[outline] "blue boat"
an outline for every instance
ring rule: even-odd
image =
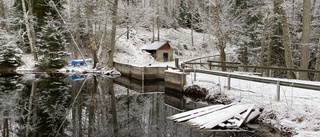
[[[85,75],[72,75],[71,77],[72,81],[83,80],[85,79]]]
[[[79,59],[77,60],[72,60],[71,62],[71,66],[83,66],[85,64],[83,59]],[[92,63],[93,61],[90,57],[89,59],[85,59],[86,62],[88,63]]]

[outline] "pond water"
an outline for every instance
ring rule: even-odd
[[[180,112],[178,108],[183,109],[191,109],[201,106],[196,103],[186,103],[181,95],[171,92],[165,92],[164,82],[149,82],[143,83],[125,78],[110,78],[98,76],[70,76],[62,74],[27,74],[23,75],[13,74],[0,74],[0,129],[2,137],[36,137],[40,136],[89,137],[197,137],[220,136],[243,136],[248,134],[231,134],[223,132],[216,134],[212,132],[199,131],[189,126],[172,122],[165,118]]]

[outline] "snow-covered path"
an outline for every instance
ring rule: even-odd
[[[197,81],[193,81],[194,74],[192,73],[187,76],[187,81],[188,85],[192,84],[196,84],[209,90],[212,95],[215,92],[220,91],[226,93],[230,97],[235,99],[235,102],[240,102],[241,104],[252,103],[264,108],[264,110],[260,117],[263,121],[272,125],[280,130],[284,131],[293,132],[295,136],[300,137],[311,137],[320,136],[320,91],[303,89],[290,87],[281,86],[280,102],[276,101],[276,95],[277,85],[273,84],[268,84],[237,79],[231,78],[231,90],[226,90],[227,82],[227,78],[225,77],[209,75],[205,74],[197,73]],[[311,84],[320,85],[320,82],[316,82],[296,80],[281,79],[282,81],[299,82]]]

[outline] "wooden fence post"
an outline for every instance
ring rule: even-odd
[[[196,81],[196,69],[194,69],[194,81]]]
[[[277,93],[276,100],[279,101],[280,101],[280,81],[277,81]]]
[[[229,91],[231,88],[231,76],[232,75],[228,74],[228,87],[227,87]]]
[[[178,70],[180,68],[179,65],[179,58],[175,58],[175,66]]]

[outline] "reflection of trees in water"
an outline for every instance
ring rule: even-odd
[[[89,81],[88,83],[92,90],[88,91],[85,91],[90,89],[85,87],[83,94],[87,94],[86,96],[90,98],[78,98],[79,102],[84,102],[73,107],[73,117],[72,121],[73,125],[73,136],[148,136],[152,134],[162,134],[158,126],[160,119],[164,119],[165,115],[161,115],[159,111],[161,106],[160,103],[163,97],[162,94],[140,94],[134,91],[127,92],[127,89],[121,89],[113,84],[113,79],[98,77],[96,82],[94,79]],[[99,83],[96,88],[95,83]],[[76,109],[82,109],[80,111]]]
[[[65,115],[67,107],[70,101],[69,87],[65,84],[65,80],[66,76],[62,74],[49,74],[38,77],[36,81],[31,84],[33,86],[28,85],[21,94],[20,109],[22,113],[22,117],[18,120],[18,124],[20,124],[18,135],[19,136],[54,136],[57,134],[61,137],[63,129],[58,131],[59,126],[61,125]]]
[[[11,133],[12,135],[14,131],[14,130],[12,126],[17,117],[16,112],[17,114],[17,107],[16,103],[19,98],[17,94],[22,91],[23,85],[19,84],[21,80],[19,75],[14,75],[10,74],[10,75],[1,74],[0,77],[0,131],[2,131],[0,136],[5,137],[9,137]]]
[[[177,126],[177,124],[166,120],[166,117],[178,113],[175,111],[168,111],[172,113],[167,113],[168,109],[172,109],[164,105],[164,93],[143,93],[136,92],[115,84],[113,84],[113,79],[97,77],[97,81],[93,80],[87,81],[88,86],[84,89],[83,93],[86,97],[82,96],[79,102],[84,102],[73,108],[73,129],[78,132],[73,132],[73,136],[108,136],[112,137],[123,136],[140,137],[159,136],[159,137],[168,135],[173,136],[182,136],[186,135],[195,136],[201,136],[201,134],[182,126]],[[96,81],[99,84],[95,87],[96,83]],[[81,111],[75,110],[81,108]],[[80,114],[75,112],[83,112]],[[95,90],[97,87],[97,93]]]
[[[164,93],[140,93],[112,83],[114,79],[105,78],[98,76],[90,76],[82,81],[73,81],[67,76],[59,74],[48,74],[50,75],[36,76],[37,81],[31,80],[25,81],[21,84],[13,84],[5,87],[11,91],[15,90],[20,92],[10,92],[15,94],[19,93],[17,99],[19,109],[15,111],[15,117],[19,117],[16,123],[7,125],[18,125],[15,131],[17,136],[30,136],[32,137],[41,136],[74,136],[79,137],[94,136],[140,136],[187,136],[203,136],[185,127],[167,120],[165,118],[178,112],[172,108],[168,107],[164,104]],[[15,85],[25,85],[19,88],[24,87],[22,91]],[[4,105],[1,105],[2,116],[5,109],[2,109]],[[12,81],[21,81],[8,79],[7,82]],[[1,123],[6,123],[3,117]],[[13,105],[11,105],[9,114],[11,112]],[[32,89],[35,89],[32,98]],[[15,95],[6,95],[11,98]],[[6,96],[0,96],[2,100]],[[59,131],[60,126],[62,127]],[[2,94],[5,92],[0,92]]]

